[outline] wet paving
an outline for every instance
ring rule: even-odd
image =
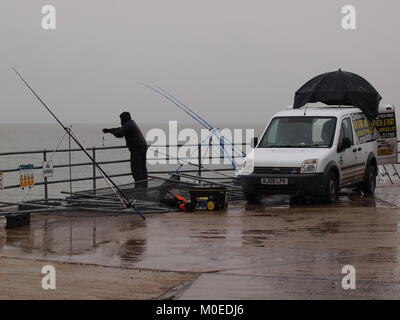
[[[232,203],[226,212],[171,213],[148,216],[144,223],[136,216],[118,216],[79,212],[54,215],[34,215],[30,225],[8,230],[0,227],[0,298],[66,298],[111,299],[120,298],[137,299],[146,298],[207,299],[400,299],[400,208],[399,187],[383,186],[378,189],[374,198],[368,198],[352,192],[342,193],[337,203],[327,206],[311,200],[300,203],[291,201],[288,197],[279,196],[263,199],[261,204]],[[60,282],[54,296],[47,296],[40,287],[41,267],[46,264],[55,265]],[[342,289],[342,268],[346,265],[353,265],[356,271],[356,290]]]

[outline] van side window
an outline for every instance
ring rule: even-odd
[[[350,118],[347,118],[342,121],[342,123],[339,141],[342,141],[343,138],[346,137],[350,139],[352,147],[354,144],[354,143],[352,127]]]

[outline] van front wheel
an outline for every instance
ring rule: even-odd
[[[328,175],[325,187],[325,193],[323,197],[323,201],[326,203],[332,203],[337,200],[338,194],[338,182],[336,174],[334,172],[330,172]]]
[[[376,184],[376,178],[377,174],[376,169],[374,166],[370,165],[367,170],[364,180],[361,185],[361,189],[364,195],[366,196],[370,196],[375,192]]]

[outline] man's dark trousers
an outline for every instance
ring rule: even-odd
[[[138,188],[147,188],[148,184],[147,180],[148,178],[148,174],[146,164],[146,159],[147,147],[143,148],[136,148],[133,150],[131,150],[131,169],[132,175],[135,181],[135,187]]]

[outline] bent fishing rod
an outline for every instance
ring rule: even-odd
[[[234,152],[241,157],[246,157],[245,153],[240,150],[228,139],[221,134],[220,130],[212,125],[207,121],[199,115],[197,114],[181,101],[179,100],[170,93],[159,86],[155,87],[144,83],[138,82],[141,85],[146,87],[162,96],[174,104],[182,110],[208,130],[217,136],[219,139],[223,137],[225,141],[226,141],[233,146],[233,152]]]
[[[174,104],[181,109],[195,120],[197,121],[208,130],[212,130],[213,128],[208,122],[196,114],[186,106],[182,107],[183,103],[180,102],[180,101],[173,97],[171,97],[166,93],[161,92],[158,88],[155,88],[145,83],[137,82],[141,85],[146,87],[162,96]]]
[[[232,147],[232,151],[238,155],[243,159],[246,155],[243,151],[239,150],[231,141],[222,135],[219,129],[213,126],[207,121],[203,118],[197,114],[186,105],[175,97],[172,94],[158,86],[154,87],[150,85],[144,83],[138,82],[139,84],[144,86],[155,92],[168,100],[174,104],[198,122],[209,131],[211,136],[215,135],[220,142],[220,147],[223,152],[228,158],[232,167],[235,171],[239,170],[237,164],[233,157],[229,154],[225,148],[223,141],[227,141]],[[182,163],[177,170],[178,171],[183,165]]]
[[[11,67],[14,71],[23,82],[39,101],[67,133],[74,141],[92,162],[96,167],[99,171],[107,183],[120,200],[127,210],[128,209],[133,208],[135,212],[144,220],[146,219],[141,212],[136,208],[134,202],[128,198],[102,168],[89,153],[79,140],[75,134],[67,127],[60,120],[54,113],[39,96],[16,69],[17,68]]]
[[[221,134],[220,129],[216,128],[203,118],[199,115],[197,114],[181,101],[175,97],[169,92],[162,88],[158,86],[157,87],[157,88],[170,97],[178,104],[179,104],[181,109],[187,110],[191,113],[193,118],[196,119],[203,121],[208,127],[206,127],[209,131],[214,130],[214,134],[216,134],[219,138],[223,137],[228,143],[232,144],[234,150],[232,150],[240,156],[245,158],[246,154],[240,150],[228,139]]]

